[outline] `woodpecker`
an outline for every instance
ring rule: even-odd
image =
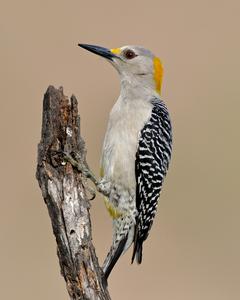
[[[133,244],[132,264],[135,259],[139,265],[142,261],[142,251],[143,243],[147,238],[154,219],[163,182],[169,166],[172,148],[172,128],[169,113],[165,104],[160,97],[163,73],[162,63],[158,57],[154,56],[152,52],[140,46],[126,46],[110,49],[93,45],[79,44],[80,47],[103,57],[113,65],[120,75],[121,87],[120,95],[111,111],[103,145],[101,163],[101,179],[99,185],[99,190],[104,190],[106,206],[113,220],[113,238],[112,245],[103,265],[103,269],[106,280],[120,256]]]

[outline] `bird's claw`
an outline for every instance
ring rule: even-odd
[[[96,193],[94,189],[87,185],[85,186],[86,190],[90,193],[90,198],[87,199],[90,201],[91,201],[95,199],[96,195]]]

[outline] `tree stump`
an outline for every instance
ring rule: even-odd
[[[64,95],[62,88],[56,89],[52,86],[49,86],[44,96],[41,140],[38,146],[37,178],[41,189],[44,200],[47,206],[57,244],[57,251],[62,275],[65,279],[68,292],[71,300],[111,300],[103,279],[102,271],[99,265],[98,261],[92,241],[90,213],[89,215],[90,204],[86,194],[86,180],[83,175],[76,170],[70,163],[64,161],[64,152],[73,152],[78,153],[84,162],[86,158],[86,153],[85,144],[80,135],[80,117],[78,113],[78,105],[77,100],[74,95],[70,99]]]

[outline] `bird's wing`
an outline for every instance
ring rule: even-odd
[[[142,259],[142,244],[147,237],[153,221],[156,212],[158,200],[160,193],[163,181],[167,171],[171,155],[172,143],[172,136],[171,123],[167,109],[164,103],[158,100],[153,102],[153,108],[150,120],[145,125],[143,129],[140,131],[139,144],[136,155],[135,171],[136,177],[136,206],[138,211],[138,215],[136,221],[134,243],[134,247],[132,261],[133,262],[136,254],[137,263],[141,263]]]

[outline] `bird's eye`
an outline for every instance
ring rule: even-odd
[[[128,59],[132,59],[137,56],[134,51],[133,51],[129,49],[124,52],[124,56]]]

